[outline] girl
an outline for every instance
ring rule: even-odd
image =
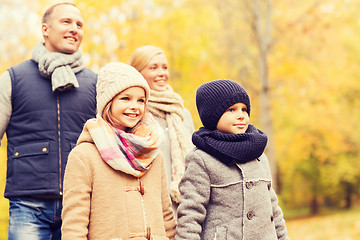
[[[160,153],[159,146],[162,142],[161,133],[150,117],[146,115],[145,110],[150,91],[148,84],[138,71],[126,64],[113,62],[106,65],[98,74],[97,91],[97,118],[88,120],[78,140],[77,146],[70,153],[65,173],[64,188],[62,239],[66,240],[95,239],[113,240],[140,239],[173,239],[175,234],[175,222],[168,193],[163,157]]]
[[[195,240],[200,239],[209,240],[213,239],[244,240],[265,240],[288,239],[286,227],[282,212],[278,204],[277,196],[271,185],[271,175],[268,161],[263,152],[267,143],[267,136],[262,132],[249,123],[250,107],[250,99],[244,88],[239,84],[230,80],[215,80],[204,84],[199,87],[196,94],[196,103],[199,115],[204,127],[193,134],[192,140],[197,148],[186,157],[186,169],[180,184],[180,204],[178,208],[178,222],[176,240],[188,239]]]

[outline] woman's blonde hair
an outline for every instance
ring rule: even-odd
[[[130,66],[132,66],[140,72],[150,61],[155,55],[161,54],[165,54],[163,50],[158,47],[149,45],[145,45],[136,49],[131,55],[128,62]]]

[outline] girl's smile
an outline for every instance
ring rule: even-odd
[[[142,118],[144,114],[145,106],[145,90],[141,87],[131,87],[126,89],[115,96],[112,102],[111,110],[111,114],[115,119],[117,123],[115,127],[125,131],[127,127],[128,128],[133,128]]]

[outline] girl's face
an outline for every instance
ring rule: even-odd
[[[233,134],[238,134],[245,133],[248,127],[249,123],[249,116],[247,112],[247,108],[245,104],[240,102],[233,105],[226,110],[219,120],[217,126],[217,130],[221,131],[222,132]]]
[[[169,76],[168,65],[167,60],[165,54],[161,53],[154,56],[150,61],[140,72],[143,76],[149,85],[150,89],[155,91],[162,92],[166,91],[167,89],[167,85],[169,80]]]
[[[126,128],[133,128],[142,118],[144,114],[146,98],[145,97],[145,90],[141,87],[131,87],[126,89],[115,96],[112,101],[111,110],[110,108],[111,114],[116,120],[119,126],[114,126],[126,132]]]

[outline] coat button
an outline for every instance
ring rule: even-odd
[[[47,148],[43,148],[42,151],[42,152],[46,153],[44,152],[47,152]]]
[[[274,219],[274,218],[272,215],[270,219],[271,221],[272,223]]]
[[[139,180],[139,193],[140,191],[141,195],[144,195],[144,190],[145,192],[144,187],[142,181]]]
[[[272,189],[271,188],[271,183],[268,183],[268,190]]]
[[[14,153],[14,155],[16,158],[19,154],[19,152],[15,152],[17,153]]]
[[[148,226],[147,230],[146,239],[150,240],[151,234],[151,230]]]
[[[253,220],[251,219],[255,216],[254,212],[250,211],[247,213],[247,217],[249,220]]]
[[[251,189],[253,187],[253,183],[251,182],[246,182],[246,187],[247,189]]]

